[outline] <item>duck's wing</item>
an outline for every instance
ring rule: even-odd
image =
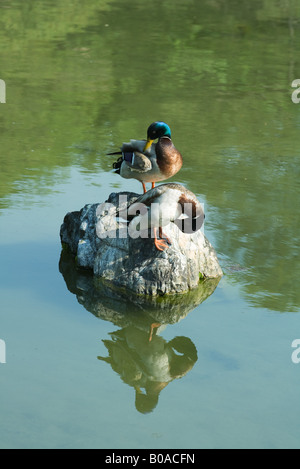
[[[118,162],[119,163],[125,162],[132,170],[139,172],[146,172],[152,170],[152,163],[156,158],[156,144],[152,144],[151,148],[144,153],[144,149],[146,144],[146,140],[137,140],[131,139],[130,142],[126,142],[122,144],[121,151],[113,152],[107,154],[110,155],[122,155]]]
[[[123,157],[124,162],[129,166],[131,170],[136,171],[141,173],[150,171],[152,168],[152,163],[151,159],[156,158],[155,149],[155,145],[152,146],[151,150],[144,153],[144,148],[146,144],[146,140],[132,140],[128,143],[123,143],[121,150]]]
[[[152,164],[150,159],[145,155],[137,151],[130,150],[128,151],[123,151],[122,153],[123,157],[123,161],[128,165],[131,170],[142,173],[150,171],[152,168]]]
[[[127,219],[133,223],[132,227],[136,228],[136,225],[140,223],[142,219],[144,220],[148,220],[148,209],[152,203],[158,203],[160,197],[165,191],[162,184],[148,191],[136,199],[133,203],[128,205],[127,210]]]
[[[159,203],[161,197],[169,188],[169,184],[161,184],[149,190],[148,191],[137,198],[133,205],[138,203],[146,205],[148,207],[153,203]]]
[[[182,213],[179,202],[178,202],[181,195],[178,185],[168,184],[161,184],[143,194],[136,199],[135,202],[128,207],[127,216],[129,220],[134,219],[133,223],[133,227],[142,220],[150,222],[152,227],[162,227],[177,219]],[[150,216],[148,211],[152,214]]]
[[[129,143],[123,143],[122,147],[122,151],[126,151],[129,149],[143,153],[146,143],[146,140],[139,140],[131,139]]]

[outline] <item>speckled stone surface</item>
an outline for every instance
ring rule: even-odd
[[[147,238],[138,238],[134,239],[128,235],[127,224],[118,216],[119,212],[135,201],[138,195],[130,192],[111,193],[106,203],[87,205],[79,211],[68,213],[65,217],[60,232],[61,241],[77,258],[77,266],[84,268],[91,269],[95,276],[108,280],[116,286],[125,288],[138,294],[155,296],[173,293],[182,293],[197,287],[201,278],[217,278],[223,275],[217,257],[216,252],[200,229],[192,234],[183,234],[173,222],[164,228],[164,232],[172,241],[171,246],[162,252],[157,250],[152,239],[150,229]]]

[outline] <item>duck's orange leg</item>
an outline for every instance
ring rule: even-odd
[[[152,189],[155,188],[155,182],[152,182]]]
[[[168,242],[166,243],[172,244],[172,243],[168,236],[164,233],[163,234],[162,227],[159,227],[159,237],[162,239],[164,239]]]
[[[142,182],[143,190],[145,194],[147,192],[146,187],[144,183],[145,182]]]
[[[157,249],[161,251],[165,251],[163,250],[169,247],[169,245],[162,239],[158,239],[157,236],[157,228],[153,228],[154,234],[154,243]],[[161,230],[161,228],[158,229]]]
[[[149,343],[150,342],[151,342],[153,335],[154,329],[159,327],[162,325],[159,323],[152,323],[150,327]]]

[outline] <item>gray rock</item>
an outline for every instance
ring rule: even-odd
[[[164,251],[158,251],[155,246],[149,230],[149,237],[133,239],[127,233],[127,224],[117,216],[120,211],[125,210],[129,203],[133,203],[139,195],[127,192],[111,193],[106,203],[87,205],[79,212],[73,212],[66,215],[60,231],[62,246],[68,246],[69,250],[77,257],[77,265],[82,268],[91,269],[96,277],[100,277],[109,281],[114,285],[142,295],[162,295],[172,293],[182,293],[198,286],[200,279],[221,277],[222,273],[215,251],[201,230],[191,234],[183,234],[173,222],[163,229],[166,234],[172,241],[172,245]]]

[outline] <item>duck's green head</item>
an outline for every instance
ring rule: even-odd
[[[151,146],[154,140],[165,136],[171,138],[171,131],[169,126],[165,123],[161,121],[158,121],[153,123],[148,127],[147,134],[147,142],[144,151],[148,150]]]

